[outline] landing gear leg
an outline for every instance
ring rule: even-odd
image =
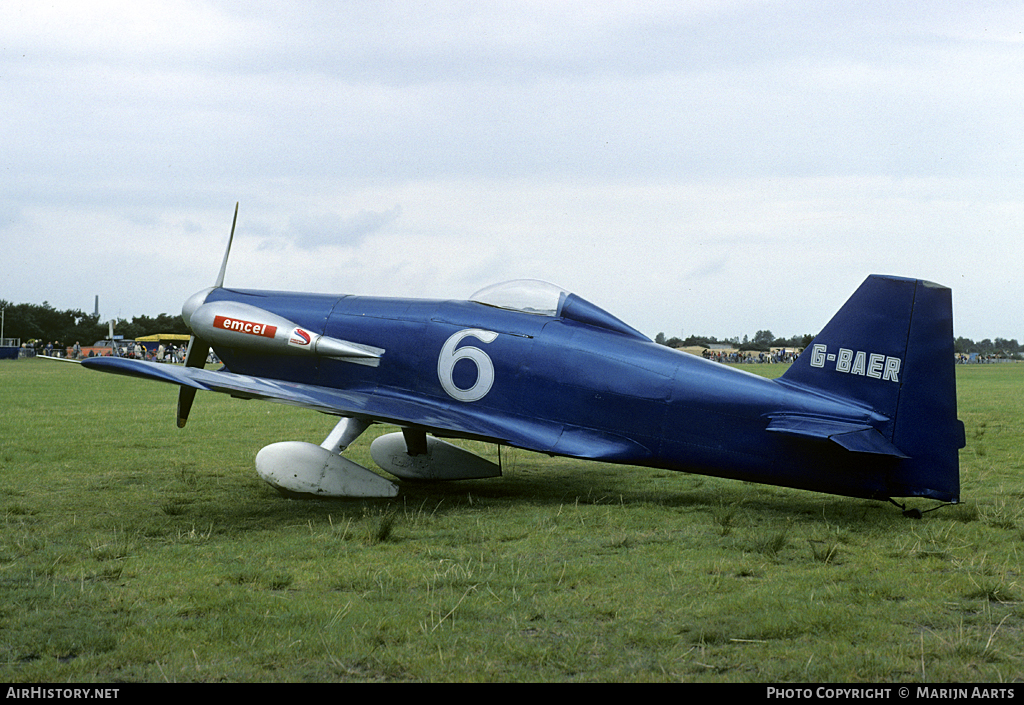
[[[332,431],[320,446],[333,453],[340,454],[366,430],[370,425],[370,423],[356,418],[347,418],[343,417],[336,425]]]

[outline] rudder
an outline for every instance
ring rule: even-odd
[[[887,483],[891,497],[918,496],[953,502],[959,501],[959,473],[958,450],[964,446],[964,426],[957,418],[951,294],[950,289],[922,280],[874,275],[867,278],[781,379],[786,383],[857,403],[887,418],[876,429],[907,457],[896,463]]]

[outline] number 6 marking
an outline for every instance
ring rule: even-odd
[[[480,329],[466,329],[458,332],[449,337],[441,349],[438,361],[438,377],[441,385],[447,394],[459,401],[468,402],[476,401],[482,398],[489,392],[494,381],[494,368],[491,360],[484,351],[477,347],[467,346],[456,350],[457,345],[466,337],[474,337],[485,343],[490,343],[498,337],[497,333]],[[453,379],[454,368],[457,362],[463,359],[470,359],[477,366],[477,379],[474,385],[467,389],[458,388]]]

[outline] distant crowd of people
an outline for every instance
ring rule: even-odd
[[[156,349],[152,350],[137,342],[117,346],[115,354],[120,357],[150,361],[154,362],[179,363],[184,362],[187,352],[187,345],[178,346],[174,344],[167,345],[159,344]]]
[[[175,363],[184,363],[187,353],[187,345],[170,344],[166,346],[161,343],[153,350],[136,341],[115,345],[112,353],[110,348],[91,348],[85,351],[77,340],[69,349],[57,341],[53,341],[38,349],[29,343],[21,345],[24,351],[22,356],[29,357],[39,354],[46,356],[79,360],[86,358],[112,354],[116,356],[156,362]],[[706,359],[721,363],[764,364],[792,363],[798,358],[799,352],[793,349],[782,349],[769,352],[714,351],[706,348],[701,355]],[[995,355],[969,354],[956,354],[956,364],[990,364],[1006,359]],[[216,357],[211,350],[207,362],[217,363]]]
[[[37,355],[78,360],[101,356],[115,356],[154,362],[175,363],[184,363],[187,353],[187,345],[170,344],[166,346],[162,343],[151,349],[136,341],[117,342],[114,346],[94,346],[84,349],[77,340],[70,348],[57,341],[52,341],[39,348],[27,343],[22,346],[25,350],[24,356],[29,357]],[[217,362],[212,352],[208,356],[208,362]]]
[[[706,348],[702,354],[705,359],[723,363],[762,364],[790,363],[796,360],[799,354],[796,350],[782,349],[769,352],[759,352],[749,351],[745,352],[735,351],[731,352],[715,351]]]
[[[1019,354],[1015,357],[1007,357],[1000,355],[973,353],[967,354],[960,354],[956,355],[956,364],[990,364],[998,362],[1006,362],[1014,360],[1020,360]]]

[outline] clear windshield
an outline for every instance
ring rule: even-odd
[[[548,282],[539,280],[524,279],[505,282],[486,287],[478,291],[469,298],[472,301],[495,307],[519,311],[532,314],[553,316],[558,315],[561,305],[570,292]]]

